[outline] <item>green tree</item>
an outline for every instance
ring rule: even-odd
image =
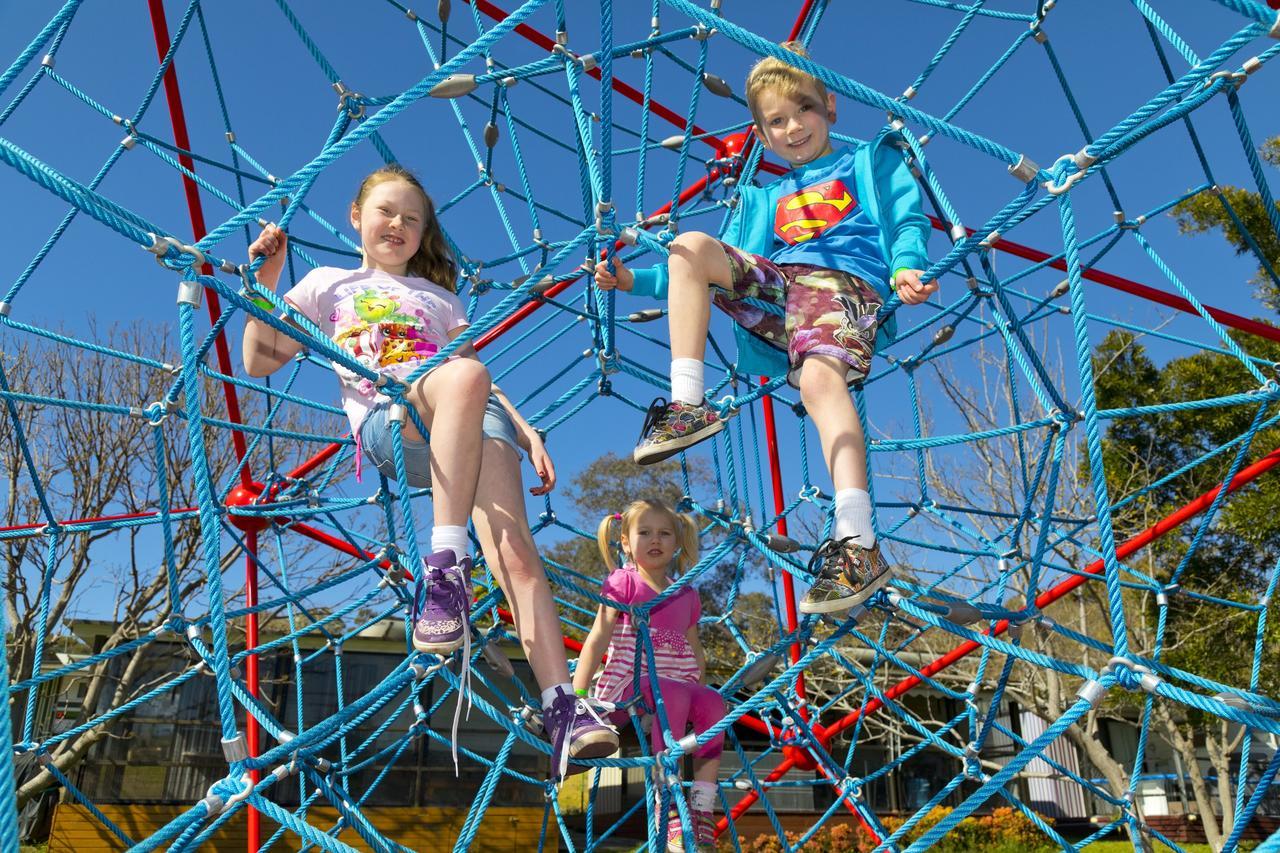
[[[1258,192],[1232,186],[1219,185],[1216,192],[1210,191],[1199,194],[1178,204],[1172,211],[1182,233],[1203,233],[1220,229],[1227,240],[1240,254],[1252,249],[1240,227],[1227,211],[1226,206],[1230,206],[1273,269],[1280,273],[1280,237],[1270,223],[1264,203]],[[1253,280],[1259,300],[1273,310],[1280,310],[1280,288],[1260,263]],[[1263,160],[1273,166],[1280,167],[1280,135],[1268,140],[1260,149]]]
[[[1164,535],[1126,563],[1160,583],[1173,584],[1161,652],[1162,663],[1226,684],[1246,688],[1250,683],[1258,614],[1251,609],[1264,594],[1268,575],[1280,557],[1280,481],[1264,476],[1234,494],[1203,534],[1199,517]],[[1259,405],[1249,404],[1182,409],[1119,419],[1111,424],[1103,445],[1113,503],[1130,494],[1137,497],[1113,515],[1119,539],[1135,534],[1223,482],[1236,454],[1235,446],[1190,468],[1159,488],[1144,493],[1141,489],[1248,434]],[[1095,352],[1099,406],[1110,408],[1150,406],[1171,401],[1206,400],[1257,389],[1258,382],[1234,356],[1209,351],[1178,358],[1158,368],[1131,332],[1110,333]],[[1190,772],[1192,789],[1211,844],[1218,849],[1233,820],[1232,754],[1240,748],[1244,729],[1205,712],[1157,701],[1151,718],[1157,730],[1181,755]],[[1132,612],[1142,621],[1131,626],[1143,655],[1154,654],[1159,609],[1152,595],[1143,593]],[[1280,446],[1280,427],[1258,431],[1246,449],[1242,467]],[[1222,818],[1215,821],[1209,790],[1198,768],[1197,747],[1203,748],[1219,781],[1217,796]],[[1270,657],[1263,657],[1256,691],[1274,696],[1280,688],[1280,669]],[[1253,357],[1273,363],[1280,359],[1280,343],[1249,337],[1240,342]],[[1269,647],[1280,639],[1280,631],[1270,622],[1263,642]],[[1240,602],[1244,608],[1225,607],[1201,596]],[[1117,697],[1117,701],[1137,703],[1138,696]]]

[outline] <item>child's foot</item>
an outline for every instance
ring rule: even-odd
[[[716,822],[711,811],[691,809],[697,850],[715,851],[716,846],[716,838],[715,834]]]
[[[568,772],[569,759],[583,760],[605,758],[617,751],[619,742],[617,731],[602,719],[588,700],[561,689],[549,707],[543,709],[543,719],[546,732],[552,743],[552,775],[555,781],[561,780]]]
[[[692,404],[677,402],[668,403],[664,398],[657,398],[649,407],[639,442],[633,453],[635,463],[642,465],[657,463],[710,437],[724,429],[725,422],[714,408],[706,403]]]
[[[413,631],[413,646],[417,651],[445,655],[462,646],[469,627],[469,608],[471,600],[471,558],[463,558],[459,563],[452,548],[430,554],[424,561],[424,570],[415,589],[415,607]]]
[[[856,544],[851,537],[839,540],[829,539],[821,544],[810,560],[809,571],[818,577],[799,604],[799,611],[807,614],[841,612],[863,603],[892,578],[889,567],[880,554],[878,545],[868,549]]]

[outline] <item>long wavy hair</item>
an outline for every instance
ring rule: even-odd
[[[677,550],[674,561],[678,574],[686,571],[697,563],[699,550],[699,533],[697,525],[689,516],[678,513],[662,500],[642,499],[631,502],[622,512],[605,516],[598,525],[597,540],[602,557],[609,571],[617,570],[616,554],[645,511],[653,510],[668,516],[674,528]]]
[[[405,274],[426,279],[455,293],[458,266],[437,218],[434,203],[417,177],[409,170],[397,163],[391,163],[372,172],[363,179],[353,202],[353,207],[358,210],[362,205],[373,188],[381,184],[397,180],[405,181],[418,191],[422,198],[425,216],[422,239],[417,251],[407,264]]]

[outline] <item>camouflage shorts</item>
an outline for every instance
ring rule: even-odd
[[[801,264],[775,264],[767,259],[722,243],[731,271],[731,286],[727,289],[716,287],[712,301],[747,331],[788,355],[788,383],[798,385],[799,371],[804,358],[810,355],[830,355],[848,365],[847,378],[851,385],[867,376],[875,346],[876,329],[875,316],[883,301],[878,292],[864,280],[844,272]],[[785,309],[784,317],[741,300],[753,298]]]

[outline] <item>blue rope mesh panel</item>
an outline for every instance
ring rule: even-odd
[[[718,733],[728,736],[719,793],[723,843],[737,850],[748,813],[789,852],[838,822],[855,822],[878,849],[927,850],[971,816],[1008,806],[1054,848],[1082,844],[1062,823],[1102,815],[1092,837],[1124,830],[1136,845],[1161,841],[1149,784],[1171,797],[1210,782],[1228,848],[1272,802],[1280,718],[1266,654],[1277,564],[1228,589],[1200,568],[1218,521],[1259,500],[1276,461],[1275,326],[1215,307],[1220,292],[1187,272],[1165,212],[1202,195],[1219,200],[1266,279],[1280,286],[1264,247],[1280,237],[1280,216],[1247,114],[1279,48],[1279,13],[1259,0],[1201,0],[1192,33],[1138,0],[1118,14],[1150,39],[1129,49],[1159,73],[1124,79],[1127,115],[1097,109],[1072,66],[1089,44],[1053,44],[1054,4],[902,0],[898,26],[916,26],[899,95],[858,76],[825,25],[827,3],[805,3],[791,33],[814,47],[812,60],[783,51],[756,14],[678,0],[579,8],[557,1],[442,3],[429,15],[388,0],[345,12],[342,27],[282,0],[249,26],[222,6],[150,4],[159,49],[123,41],[124,12],[71,0],[42,22],[0,77],[0,155],[11,208],[32,213],[8,240],[0,386],[16,501],[1,537],[14,556],[6,630],[21,654],[0,662],[10,746],[0,764],[3,849],[17,850],[16,789],[59,788],[129,849],[197,850],[227,823],[261,814],[263,849],[283,838],[326,850],[406,850],[369,810],[398,800],[422,765],[426,791],[471,786],[453,849],[467,850],[511,790],[542,811],[526,843],[590,851],[633,841],[660,850],[672,810],[692,840],[685,759]],[[780,57],[820,79],[850,115],[834,138],[852,144],[886,129],[919,181],[937,232],[927,277],[942,282],[941,295],[919,309],[887,301],[900,332],[854,392],[867,442],[878,536],[895,564],[894,583],[865,606],[835,617],[798,617],[794,598],[811,579],[806,558],[831,531],[831,500],[795,389],[738,371],[722,317],[712,322],[708,391],[730,428],[680,461],[681,505],[702,524],[702,560],[656,600],[631,612],[644,639],[653,609],[686,585],[716,585],[702,623],[721,640],[717,672],[728,716],[696,737],[670,731],[664,702],[628,708],[638,745],[591,765],[578,803],[550,783],[537,689],[513,674],[501,645],[515,640],[504,596],[488,566],[477,573],[470,660],[398,650],[374,678],[350,655],[373,638],[403,638],[431,495],[408,487],[399,425],[393,426],[396,477],[351,477],[356,449],[332,396],[332,362],[374,383],[382,378],[258,287],[244,247],[266,220],[290,230],[289,279],[319,265],[356,266],[359,250],[341,217],[360,174],[399,158],[422,172],[458,261],[471,327],[408,378],[412,381],[469,342],[560,457],[628,448],[605,423],[638,423],[650,397],[665,392],[669,353],[658,307],[597,290],[580,271],[585,262],[658,264],[677,232],[719,230],[745,187],[782,171],[752,138],[738,80],[759,56]],[[202,790],[155,835],[134,839],[99,807],[108,752],[89,743],[199,693],[209,741],[184,769]],[[64,414],[133,427],[132,491],[84,519],[65,515],[67,471],[47,454]],[[1225,360],[1235,378],[1209,395],[1113,402],[1096,349],[1109,331],[1133,336],[1164,361],[1201,353]],[[557,492],[532,521],[568,636],[582,637],[601,601],[599,570],[550,556],[591,533]],[[166,331],[153,350],[90,327],[69,332],[45,308],[66,296],[68,269],[146,308]],[[1232,434],[1151,473],[1112,452],[1109,438],[1197,411],[1233,423]],[[303,343],[299,358],[266,383],[241,378],[228,351],[245,313]],[[1182,665],[1186,610],[1246,641],[1237,680]],[[155,396],[132,399],[118,388],[47,384],[20,353],[142,374]],[[147,592],[147,604],[95,646],[71,638],[74,620],[112,619],[112,605],[61,593],[74,582]],[[1183,768],[1169,738],[1189,718],[1232,735],[1227,762]],[[1031,74],[1038,86],[995,124],[976,106]],[[1210,164],[1262,199],[1252,234]],[[449,730],[468,667],[472,687],[454,780]],[[69,549],[91,537],[102,575],[67,566]],[[112,580],[110,559],[129,550],[153,575]],[[98,684],[78,714],[62,719],[65,689]],[[1052,127],[1055,149],[1023,150],[1028,125]],[[277,92],[272,61],[317,85]],[[136,775],[122,774],[121,799],[154,799]],[[936,72],[964,60],[976,73],[962,86]],[[1140,258],[1144,284],[1107,270]],[[1106,757],[1086,747],[1109,719]],[[647,725],[666,731],[666,749],[652,753]],[[104,45],[120,80],[100,80]],[[159,649],[167,669],[133,671]],[[388,381],[381,392],[400,402],[406,384]],[[807,803],[801,831],[787,804]],[[244,631],[265,631],[252,653]],[[252,591],[229,570],[244,564]]]

